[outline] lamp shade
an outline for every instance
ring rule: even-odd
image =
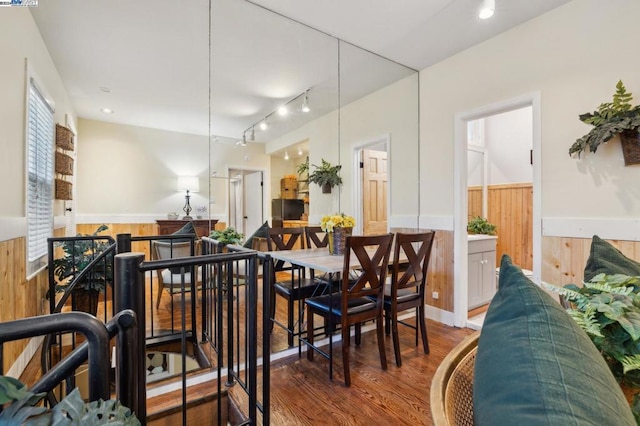
[[[198,177],[194,176],[179,176],[177,182],[177,191],[182,191],[199,192],[199,181]]]

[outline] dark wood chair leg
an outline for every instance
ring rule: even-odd
[[[376,322],[377,335],[379,351],[380,356],[381,366],[383,370],[387,370],[386,350],[385,349],[384,339],[383,320],[382,315],[380,315]]]
[[[276,308],[276,299],[275,292],[273,288],[271,288],[270,293],[270,314],[271,322],[269,326],[270,328],[270,332],[273,332],[274,323]]]
[[[362,324],[360,323],[356,323],[355,326],[355,343],[358,347],[361,343],[361,328]]]
[[[314,332],[313,328],[314,318],[313,313],[310,308],[307,308],[307,320],[308,318],[307,327],[307,340],[310,345],[313,345],[314,341]],[[307,346],[306,350],[307,354],[307,358],[309,361],[313,361],[314,350],[312,346],[311,346]]]
[[[397,318],[392,318],[392,332],[394,351],[395,358],[397,367],[401,367],[402,364],[401,357],[399,341],[399,336]]]
[[[428,341],[425,316],[425,306],[423,303],[419,309],[419,321],[421,332],[424,351],[425,354],[429,354],[430,351]]]
[[[350,326],[342,326],[342,344],[343,364],[345,384],[348,388],[351,384],[350,377],[349,357],[350,343]],[[332,362],[332,360],[329,361]]]
[[[388,309],[386,309],[384,310],[385,320],[385,334],[388,335],[390,334],[391,330],[391,323],[392,319],[391,318],[391,314]]]
[[[294,307],[294,298],[287,298],[288,304],[287,322],[288,334],[288,346],[291,347],[293,346],[294,338],[294,315],[293,311]]]

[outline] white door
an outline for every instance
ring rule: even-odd
[[[245,236],[249,236],[259,228],[263,222],[263,173],[260,171],[253,172],[245,171],[244,180],[244,221],[243,232]]]

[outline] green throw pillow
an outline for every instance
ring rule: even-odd
[[[269,227],[268,221],[265,221],[246,241],[243,245],[243,247],[247,248],[252,249],[253,240],[256,236],[257,237],[267,238],[267,235]]]
[[[585,267],[584,274],[584,281],[589,281],[598,274],[604,273],[608,275],[619,274],[634,276],[640,276],[640,263],[629,258],[608,242],[595,235],[593,235],[590,254]]]
[[[501,262],[499,288],[488,309],[479,340],[475,365],[473,399],[475,425],[635,425],[634,419],[622,391],[601,355],[586,334],[550,296],[527,278],[508,256],[504,255]]]

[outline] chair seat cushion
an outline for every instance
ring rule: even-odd
[[[397,297],[397,302],[400,303],[406,302],[420,298],[420,294],[411,288],[402,289],[398,290]],[[391,296],[391,285],[386,283],[384,293],[385,303],[389,303]]]
[[[517,266],[512,265],[510,258],[505,254],[501,261],[499,288],[488,309],[479,340],[475,367],[473,391],[474,420],[477,425],[631,425],[635,422],[621,389],[603,358],[587,335],[553,298],[527,278]]]
[[[335,293],[311,298],[306,300],[306,304],[317,312],[323,312],[327,314],[342,315],[341,297],[341,293]],[[347,314],[354,314],[377,308],[376,307],[376,302],[366,297],[350,299],[349,302]]]
[[[180,290],[182,277],[181,273],[173,273],[168,269],[164,269],[161,273],[164,288],[176,287]],[[189,268],[185,268],[184,280],[186,289],[190,291],[191,283],[191,273],[189,272]],[[202,279],[201,268],[197,268],[197,282],[201,282]],[[180,271],[180,268],[177,269]]]
[[[299,299],[304,299],[324,294],[327,287],[325,283],[319,283],[312,279],[304,278],[299,281],[295,280],[293,283],[291,280],[275,282],[274,287],[275,292],[288,298]]]

